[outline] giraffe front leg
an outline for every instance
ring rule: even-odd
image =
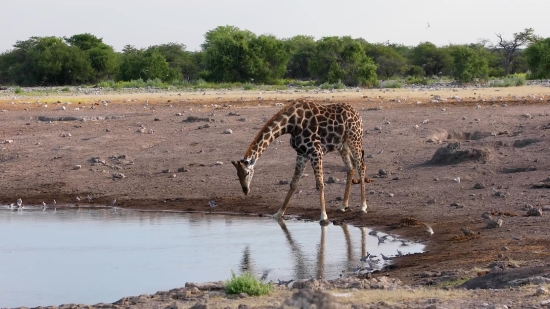
[[[363,214],[367,213],[366,191],[365,186],[365,185],[366,165],[362,162],[358,165],[361,167],[359,172],[360,176],[361,192],[361,204],[360,213]]]
[[[296,163],[294,175],[292,181],[291,181],[289,190],[282,205],[276,214],[272,215],[274,219],[281,219],[284,214],[288,206],[290,200],[297,187],[298,183],[300,179],[306,164],[307,158],[303,156],[298,155],[296,159]]]
[[[319,193],[320,204],[321,208],[320,223],[322,224],[327,222],[328,218],[326,211],[325,203],[324,188],[323,176],[322,163],[322,158],[320,154],[322,152],[317,152],[317,154],[312,157],[311,160],[316,180],[316,187]]]

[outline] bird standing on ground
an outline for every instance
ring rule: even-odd
[[[117,199],[115,197],[115,199],[111,201],[111,205],[114,206],[116,203]]]
[[[43,212],[45,212],[47,208],[47,204],[44,202],[42,202],[43,208]]]
[[[12,203],[9,205],[9,209],[13,210],[14,206],[14,203]]]
[[[210,200],[208,203],[210,208],[210,213],[212,213],[212,209],[218,206],[214,200]]]
[[[79,206],[79,202],[81,201],[81,198],[78,196],[76,196],[76,206]]]
[[[91,196],[89,195],[88,194],[86,198],[88,202],[89,204],[92,200]]]
[[[19,210],[22,210],[23,208],[22,203],[22,199],[20,198],[19,197],[16,201],[17,206]]]

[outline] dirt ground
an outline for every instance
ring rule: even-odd
[[[27,204],[51,203],[56,198],[58,205],[74,205],[77,197],[92,196],[92,205],[107,205],[116,197],[116,206],[139,209],[195,211],[209,212],[208,200],[215,200],[218,205],[214,212],[267,215],[275,214],[289,187],[278,182],[291,180],[296,154],[289,144],[289,135],[282,136],[270,146],[257,163],[249,197],[243,195],[231,160],[239,160],[262,125],[285,104],[297,98],[323,102],[349,102],[361,113],[364,125],[364,145],[368,177],[375,180],[367,185],[368,214],[359,215],[359,186],[352,186],[351,210],[343,214],[335,212],[344,190],[345,169],[337,152],[324,156],[325,182],[330,175],[340,181],[325,185],[328,220],[374,228],[426,243],[427,253],[397,258],[395,266],[382,273],[410,285],[429,285],[437,281],[425,272],[465,271],[483,274],[494,264],[516,267],[533,267],[550,263],[549,215],[550,202],[550,87],[525,86],[518,88],[496,88],[366,90],[342,92],[267,92],[210,91],[202,93],[100,93],[92,95],[15,97],[9,93],[0,94],[0,204],[13,203],[19,197]],[[318,221],[320,209],[311,168],[307,167],[298,191],[285,214]],[[460,141],[460,146],[440,163],[431,160],[437,150]],[[481,217],[488,211],[494,220],[502,219],[501,228],[487,228],[489,220]],[[542,216],[528,215],[528,205],[541,210]],[[209,120],[196,122],[186,121],[191,116]],[[434,96],[446,99],[435,103]],[[433,228],[433,235],[427,232],[427,226]]]

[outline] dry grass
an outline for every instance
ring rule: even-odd
[[[470,297],[472,293],[466,290],[445,290],[437,288],[422,288],[413,290],[395,290],[391,291],[385,290],[361,290],[352,292],[349,290],[330,290],[329,293],[333,295],[338,302],[345,305],[358,304],[375,304],[383,301],[388,304],[407,303],[419,301],[424,301],[429,298],[436,298],[442,301],[452,299],[462,299]],[[219,297],[214,297],[210,298],[209,305],[215,308],[236,307],[236,304],[242,304],[252,308],[271,306],[279,306],[296,291],[282,290],[277,290],[268,295],[257,297],[250,297],[236,300]]]
[[[420,288],[422,289],[408,290],[401,290],[401,289],[392,291],[384,290],[360,290],[356,292],[350,292],[345,290],[335,291],[330,292],[335,295],[337,300],[343,304],[360,303],[368,303],[375,304],[382,301],[388,304],[393,304],[407,302],[414,302],[420,300],[425,300],[428,298],[435,298],[442,300],[466,298],[470,297],[472,293],[466,290],[446,290],[435,288]]]

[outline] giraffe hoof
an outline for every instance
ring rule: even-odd
[[[326,220],[320,220],[319,222],[321,226],[326,226],[330,224],[330,222],[327,218]]]
[[[367,210],[365,209],[360,209],[359,212],[359,214],[366,214],[367,212]]]

